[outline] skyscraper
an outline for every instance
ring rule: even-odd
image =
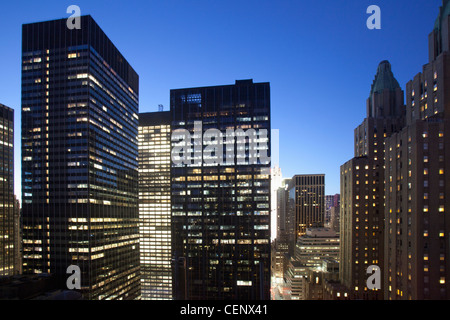
[[[341,167],[341,199],[340,222],[341,247],[340,268],[340,281],[347,287],[351,297],[362,299],[377,299],[382,298],[382,289],[374,291],[369,291],[366,285],[367,275],[366,271],[369,266],[374,265],[383,266],[384,253],[384,143],[386,138],[401,129],[404,123],[403,92],[393,74],[390,63],[383,60],[378,67],[367,102],[367,115],[362,124],[355,129],[355,157]]]
[[[340,197],[339,193],[334,195],[326,195],[325,198],[325,226],[330,226],[328,227],[333,228],[331,224],[332,222],[332,209],[340,206]]]
[[[23,218],[23,273],[52,273],[59,281],[65,288],[68,267],[72,265],[79,267],[81,272],[81,289],[86,299],[134,299],[140,297],[138,205],[138,110],[139,76],[96,23],[91,16],[82,16],[80,29],[68,29],[65,19],[23,25],[22,58],[22,180]]]
[[[290,180],[291,179],[283,179],[281,185],[283,186],[277,189],[277,234],[274,246],[274,253],[275,257],[271,257],[275,260],[274,272],[273,277],[277,278],[278,283],[283,277],[287,267],[287,263],[289,260],[289,242],[290,236],[294,234],[293,230],[295,222],[291,221],[292,216],[287,214],[288,212],[288,200],[289,194],[287,190]]]
[[[14,189],[14,110],[0,103],[0,276],[10,276],[16,273],[15,263],[17,256],[15,238],[17,235],[15,228],[16,219]]]
[[[170,112],[164,112],[141,113],[139,117],[139,208],[140,230],[140,243],[141,291],[143,300],[172,300],[172,273],[171,264],[172,260],[171,241],[171,182],[170,178],[171,172],[171,121]]]
[[[450,260],[449,256],[450,220],[447,216],[450,206],[450,161],[449,157],[450,143],[450,80],[450,44],[449,29],[450,1],[444,0],[434,27],[429,36],[429,61],[423,68],[406,86],[406,127],[386,140],[386,164],[385,168],[386,186],[385,193],[386,201],[385,222],[386,226],[385,273],[385,299],[398,299],[427,300],[450,299]]]
[[[172,225],[173,252],[177,267],[174,276],[174,290],[179,295],[175,298],[194,299],[269,299],[270,285],[270,235],[270,165],[257,156],[266,153],[270,158],[270,83],[255,83],[251,80],[241,80],[231,85],[171,90],[172,148],[178,145],[176,135],[180,130],[187,143],[185,152],[187,163],[177,163],[180,149],[172,152]]]
[[[271,197],[270,195],[271,203],[271,216],[272,230],[272,234],[271,236],[273,241],[276,237],[278,232],[277,222],[278,223],[277,213],[278,207],[277,200],[278,202],[278,195],[277,197],[278,190],[283,184],[282,179],[282,175],[281,168],[277,166],[274,166],[271,170]]]
[[[288,233],[288,228],[295,223],[290,223],[289,218],[290,216],[287,215],[288,207],[288,200],[289,194],[287,189],[289,185],[291,179],[283,179],[280,187],[277,191],[277,240],[283,242],[287,243]]]
[[[289,236],[289,251],[291,258],[293,255],[295,246],[298,238],[306,234],[306,229],[313,227],[324,227],[325,193],[325,175],[321,174],[312,174],[310,175],[296,175],[291,179],[287,188],[288,194],[288,219],[293,226],[287,227],[291,234]]]

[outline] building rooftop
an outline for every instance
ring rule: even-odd
[[[71,291],[59,288],[58,287],[53,276],[49,274],[42,274],[22,275],[9,276],[4,276],[0,277],[0,300],[82,300],[82,294],[77,291]]]
[[[379,64],[376,76],[372,85],[371,92],[371,97],[375,93],[379,93],[387,89],[393,91],[400,87],[399,83],[395,78],[392,71],[390,61],[384,60]]]
[[[337,237],[337,233],[333,230],[329,228],[321,227],[317,228],[307,228],[306,231],[306,237],[318,238],[322,238]]]
[[[442,26],[442,24],[443,18],[444,18],[450,15],[450,0],[442,0],[443,3],[438,16],[435,22],[434,30],[440,30]]]

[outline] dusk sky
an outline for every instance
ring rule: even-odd
[[[163,104],[169,110],[169,89],[204,86],[234,84],[235,80],[244,79],[271,83],[272,129],[280,129],[280,167],[285,178],[298,174],[326,173],[326,194],[340,193],[339,167],[353,157],[353,131],[366,117],[366,102],[379,62],[389,59],[395,76],[403,89],[428,61],[428,34],[432,31],[442,0],[343,0],[337,1],[265,0],[184,0],[108,1],[104,0],[38,1],[18,1],[0,2],[1,17],[0,24],[2,49],[0,53],[0,103],[15,109],[15,177],[16,193],[20,198],[21,66],[21,24],[69,17],[65,10],[71,5],[79,5],[82,15],[90,14],[130,63],[140,76],[140,112],[158,111],[158,105]],[[370,5],[378,5],[381,9],[381,30],[370,30],[365,26],[369,15],[365,12]]]

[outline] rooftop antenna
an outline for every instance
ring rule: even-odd
[[[165,111],[164,110],[164,106],[161,104],[158,105],[159,112]]]

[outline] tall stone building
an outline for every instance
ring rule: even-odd
[[[410,299],[414,300],[433,299],[450,299],[450,220],[447,215],[450,208],[450,122],[450,57],[449,53],[450,41],[450,1],[444,0],[434,27],[429,36],[429,61],[423,68],[406,86],[406,127],[386,140],[386,165],[385,169],[386,185],[386,200],[385,213],[386,233],[385,240],[386,244],[384,269],[385,273],[385,299]]]
[[[368,291],[366,284],[367,277],[366,270],[370,265],[383,265],[384,257],[384,143],[385,139],[401,129],[404,123],[404,94],[392,72],[390,62],[382,61],[379,65],[367,103],[367,115],[362,124],[355,129],[355,157],[341,167],[341,202],[340,219],[341,251],[340,280],[342,284],[346,286],[351,297],[359,299],[382,299],[382,290]]]

